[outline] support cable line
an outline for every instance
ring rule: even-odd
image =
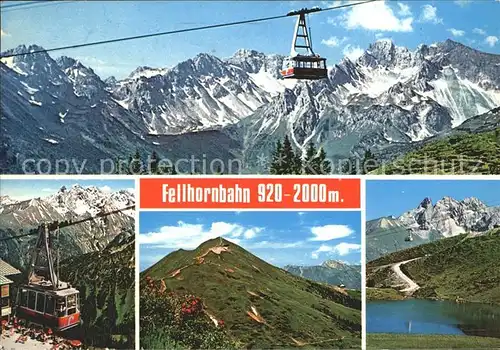
[[[24,53],[17,53],[0,56],[0,58],[7,58],[21,56],[31,55],[39,53],[46,53],[56,51],[86,47],[99,45],[147,38],[161,36],[183,33],[233,26],[245,24],[262,22],[294,16],[314,12],[321,12],[357,6],[377,1],[383,1],[381,0],[369,0],[324,8],[314,8],[309,10],[305,9],[297,11],[292,11],[287,14],[240,21],[232,22],[196,27],[174,30],[147,34],[125,37],[98,41],[52,48],[41,50],[35,50]]]
[[[12,4],[0,6],[0,10],[4,13],[12,11],[27,10],[34,8],[50,6],[76,2],[79,1],[85,1],[83,0],[38,0],[36,1],[25,2],[18,4]]]

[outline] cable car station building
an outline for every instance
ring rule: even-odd
[[[10,300],[10,285],[14,282],[6,277],[22,273],[20,271],[8,264],[4,261],[0,259],[0,288],[1,292],[0,296],[1,304],[1,317],[0,322],[5,320],[9,323],[12,310]]]

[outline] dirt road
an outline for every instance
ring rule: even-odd
[[[415,260],[421,259],[421,257],[420,257],[412,259],[396,263],[391,266],[392,269],[396,274],[407,286],[408,287],[401,290],[399,291],[404,292],[408,294],[412,294],[413,293],[420,288],[418,284],[416,283],[401,271],[400,266]]]

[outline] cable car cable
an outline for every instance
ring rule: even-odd
[[[18,53],[0,56],[0,59],[13,57],[30,55],[40,53],[45,53],[62,50],[86,47],[112,43],[161,36],[197,31],[245,24],[261,22],[284,18],[291,16],[287,14],[285,15],[281,15],[247,20],[232,22],[211,25],[161,32],[126,37],[92,42],[72,45],[64,46],[41,50],[35,50],[24,53]],[[355,6],[377,1],[384,1],[382,0],[369,0],[355,3],[350,3],[342,5],[329,7],[330,8],[319,9],[314,12],[320,12]]]
[[[40,0],[38,1],[34,1],[29,3],[17,4],[2,6],[1,5],[0,9],[2,13],[7,13],[13,11],[25,10],[29,10],[35,8],[44,7],[69,3],[73,3],[79,1],[85,1],[83,0],[63,0],[59,1],[53,0],[44,1]]]
[[[36,1],[27,1],[17,4],[12,4],[0,6],[0,9],[14,8],[32,5],[40,3],[57,2],[53,0],[38,0]]]

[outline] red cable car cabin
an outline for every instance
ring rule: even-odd
[[[314,80],[328,78],[328,73],[326,65],[326,59],[321,57],[313,52],[312,45],[306,22],[306,14],[319,11],[321,10],[318,7],[310,9],[303,9],[296,11],[289,12],[287,15],[292,16],[298,15],[291,49],[290,56],[284,60],[282,70],[279,72],[284,79],[301,79]],[[296,49],[304,49],[307,54],[299,54]],[[299,37],[304,40],[303,44],[298,44]]]
[[[326,59],[318,56],[301,56],[300,55],[293,57],[289,57],[284,61],[283,65],[283,69],[281,70],[281,74],[283,78],[304,79],[314,80],[327,78],[328,72],[326,66]]]
[[[80,324],[80,317],[79,292],[74,288],[69,288],[57,290],[49,290],[40,286],[32,285],[25,285],[20,287],[17,308],[17,315],[21,318],[31,320],[35,323],[54,329],[56,331],[63,331]]]
[[[16,312],[17,316],[30,322],[51,328],[56,331],[63,331],[79,325],[80,321],[79,291],[71,287],[68,283],[60,281],[54,265],[53,256],[52,240],[48,225],[44,224],[38,227],[39,234],[37,242],[33,248],[27,284],[21,285],[18,291],[18,296]]]

